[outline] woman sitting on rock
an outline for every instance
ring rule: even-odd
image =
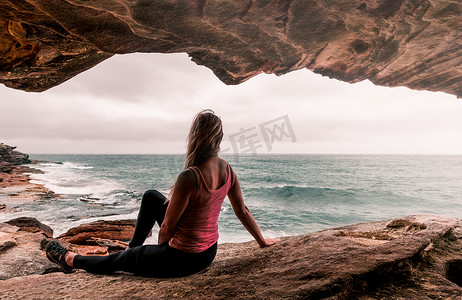
[[[217,251],[218,231],[217,221],[224,198],[227,195],[238,218],[262,248],[276,243],[276,239],[264,239],[252,215],[244,203],[238,179],[234,172],[226,161],[217,156],[223,135],[221,119],[208,109],[197,114],[192,124],[188,138],[187,153],[184,169],[178,176],[170,193],[170,201],[156,190],[149,190],[143,196],[133,236],[126,250],[105,256],[84,256],[68,251],[56,241],[49,242],[46,251],[47,257],[53,262],[59,264],[64,273],[74,272],[78,269],[83,269],[91,273],[106,274],[116,271],[124,271],[144,276],[165,277],[186,276],[197,272],[207,267],[214,259]],[[158,245],[142,245],[156,221],[159,225]]]

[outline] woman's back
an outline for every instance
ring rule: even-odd
[[[215,156],[210,158],[204,162],[198,165],[197,167],[200,171],[202,175],[206,185],[210,190],[215,190],[221,187],[227,181],[228,177],[228,163],[224,160],[218,157],[219,156]]]
[[[183,251],[196,253],[201,252],[207,249],[218,241],[218,227],[217,222],[223,201],[227,194],[231,185],[231,169],[227,162],[217,157],[213,157],[202,164],[188,168],[194,175],[195,179],[195,191],[191,194],[187,206],[178,222],[176,230],[168,245]]]

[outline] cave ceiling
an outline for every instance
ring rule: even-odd
[[[116,54],[136,53],[187,53],[195,63],[208,67],[225,84],[238,84],[261,73],[281,75],[305,68],[322,75],[352,83],[368,79],[376,85],[387,86],[403,86],[418,90],[440,91],[462,97],[462,1],[413,0],[337,1],[306,0],[240,1],[206,0],[170,1],[156,0],[1,0],[0,5],[0,82],[9,87],[27,91],[41,92],[59,84],[92,67]]]

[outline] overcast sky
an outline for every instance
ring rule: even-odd
[[[256,145],[256,153],[369,153],[462,154],[462,101],[453,96],[442,93],[415,91],[405,88],[388,88],[375,86],[367,81],[355,84],[349,84],[317,75],[307,70],[296,71],[279,77],[262,74],[238,86],[227,86],[217,79],[211,71],[190,61],[186,54],[132,54],[116,56],[56,87],[42,93],[28,93],[7,88],[1,85],[0,142],[17,146],[20,151],[28,153],[184,153],[186,136],[193,117],[200,109],[211,108],[223,119],[225,134],[223,149],[230,153],[250,151],[251,144]],[[278,133],[269,144],[264,141],[260,125],[266,124],[267,134]],[[240,137],[244,144],[236,143]]]

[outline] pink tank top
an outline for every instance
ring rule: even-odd
[[[188,204],[183,214],[178,222],[176,230],[169,242],[169,246],[183,251],[193,253],[198,253],[206,250],[217,242],[219,236],[217,223],[222,204],[229,190],[231,183],[231,176],[230,167],[228,164],[228,178],[224,185],[215,190],[210,190],[207,185],[201,172],[198,167],[194,166],[189,168],[196,174],[196,191],[190,199]]]

